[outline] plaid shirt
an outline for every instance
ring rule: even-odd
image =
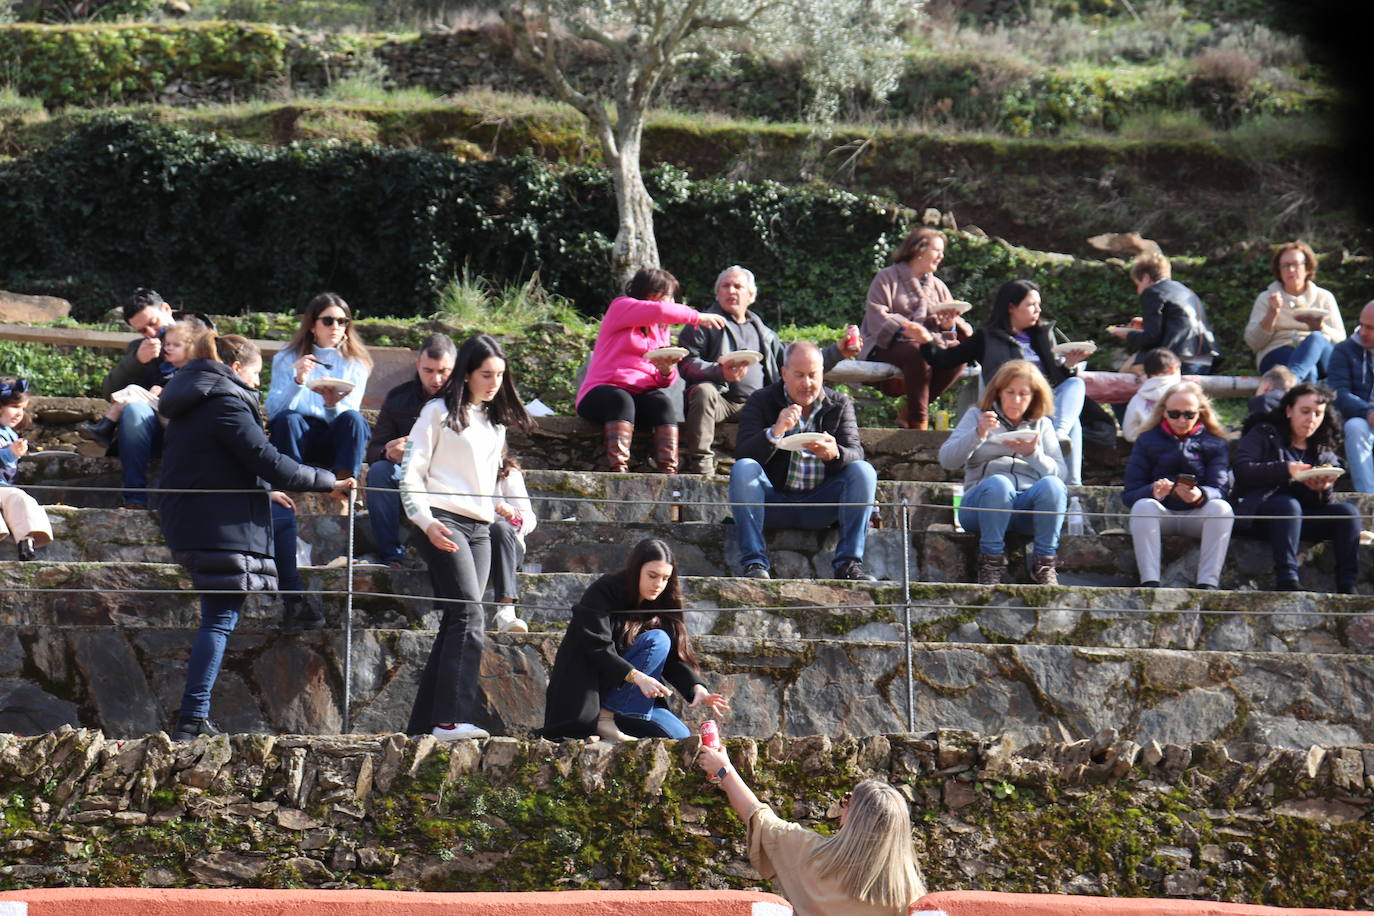
[[[807,451],[800,450],[792,453],[784,489],[793,492],[808,491],[816,488],[823,481],[825,474],[825,461]],[[812,403],[809,416],[804,415],[799,424],[786,431],[784,435],[791,435],[796,433],[820,431],[817,425],[824,399],[823,391]]]

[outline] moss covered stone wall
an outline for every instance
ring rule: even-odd
[[[98,732],[64,729],[32,738],[0,736],[0,888],[63,885],[363,887],[441,890],[540,890],[564,888],[758,887],[761,883],[744,860],[743,830],[720,795],[689,765],[693,742],[642,741],[632,746],[495,740],[447,745],[399,736],[306,738],[238,734],[173,746],[163,735],[109,742]],[[729,747],[740,771],[781,814],[827,833],[836,827],[841,792],[867,775],[890,779],[911,800],[916,842],[931,888],[1192,897],[1271,904],[1353,908],[1374,906],[1374,822],[1374,746],[1294,751],[1247,745],[1233,759],[1216,743],[1140,747],[1107,731],[1091,741],[1021,748],[965,732],[943,731],[922,736],[733,740]]]

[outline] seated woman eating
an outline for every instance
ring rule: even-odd
[[[964,494],[959,516],[966,530],[979,535],[978,584],[993,585],[1001,583],[1006,570],[1005,537],[1008,529],[1033,535],[1032,577],[1037,584],[1058,585],[1055,557],[1068,503],[1067,470],[1053,422],[1053,395],[1041,372],[1026,360],[1010,360],[1003,365],[986,385],[979,405],[969,409],[938,452],[941,466],[949,471],[964,470]]]
[[[1330,541],[1334,549],[1337,592],[1353,594],[1358,575],[1360,517],[1356,505],[1333,500],[1333,488],[1340,462],[1342,421],[1332,404],[1334,397],[1329,389],[1310,383],[1301,383],[1288,390],[1273,413],[1253,415],[1246,420],[1243,435],[1237,446],[1234,466],[1236,506],[1246,532],[1269,540],[1275,568],[1275,590],[1301,591],[1297,558],[1301,539]],[[1262,516],[1252,521],[1244,516]]]
[[[545,723],[539,734],[552,740],[588,737],[594,733],[607,741],[623,741],[638,737],[686,738],[691,732],[666,704],[674,686],[695,707],[703,703],[717,714],[730,710],[724,696],[710,692],[695,669],[696,657],[682,616],[683,599],[671,549],[664,541],[650,537],[634,546],[623,570],[598,578],[572,610],[572,619],[556,656],[547,691]]]

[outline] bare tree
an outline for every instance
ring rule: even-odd
[[[750,39],[754,44],[803,55],[805,77],[815,93],[810,116],[819,121],[833,117],[841,89],[861,86],[880,99],[895,85],[898,24],[917,10],[922,0],[900,4],[882,0],[519,0],[501,12],[522,55],[538,67],[557,97],[576,108],[591,123],[613,177],[619,220],[612,265],[617,277],[628,278],[637,268],[660,264],[653,224],[653,203],[641,176],[642,135],[649,106],[682,63],[698,54],[721,53],[728,42]],[[609,59],[604,71],[578,79],[569,66],[581,44],[603,48]]]

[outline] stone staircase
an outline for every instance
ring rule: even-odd
[[[824,580],[835,532],[772,532],[769,545],[779,579],[739,579],[724,479],[533,469],[527,474],[541,524],[531,536],[521,590],[531,634],[492,634],[483,666],[484,722],[509,735],[540,724],[549,669],[570,607],[596,574],[618,568],[633,542],[653,534],[673,543],[684,578],[689,620],[708,681],[732,698],[728,734],[860,736],[907,730],[907,610],[902,587],[901,499],[907,499],[912,544],[910,619],[913,721],[918,732],[950,726],[1027,741],[1082,739],[1109,727],[1139,742],[1260,741],[1300,748],[1374,740],[1374,597],[1253,591],[1268,581],[1267,547],[1234,539],[1223,591],[1138,590],[1119,489],[1092,485],[1077,490],[1096,534],[1064,539],[1060,589],[1014,584],[989,589],[969,584],[976,543],[952,527],[951,484],[887,479],[879,487],[881,526],[870,533],[868,565],[883,580],[872,584]],[[34,492],[51,507],[58,540],[33,562],[0,561],[0,729],[34,733],[70,722],[129,737],[166,727],[174,713],[198,609],[188,578],[162,545],[155,513],[107,508],[116,498],[87,488],[117,482],[116,466],[101,456],[25,461],[25,483],[58,487]],[[341,568],[304,568],[305,588],[321,592],[329,628],[292,636],[277,632],[278,596],[254,595],[233,638],[215,698],[215,719],[229,731],[334,733],[343,729],[346,572]],[[357,567],[352,574],[352,728],[362,733],[402,728],[437,620],[424,570]],[[320,561],[343,555],[349,519],[337,515],[301,515],[301,532]],[[1196,544],[1180,541],[1166,573],[1166,585],[1188,583]],[[1313,588],[1330,587],[1329,559],[1313,549],[1303,575]],[[372,550],[364,511],[355,528],[359,554]],[[53,423],[52,448],[68,440]],[[866,431],[875,440],[893,431]]]

